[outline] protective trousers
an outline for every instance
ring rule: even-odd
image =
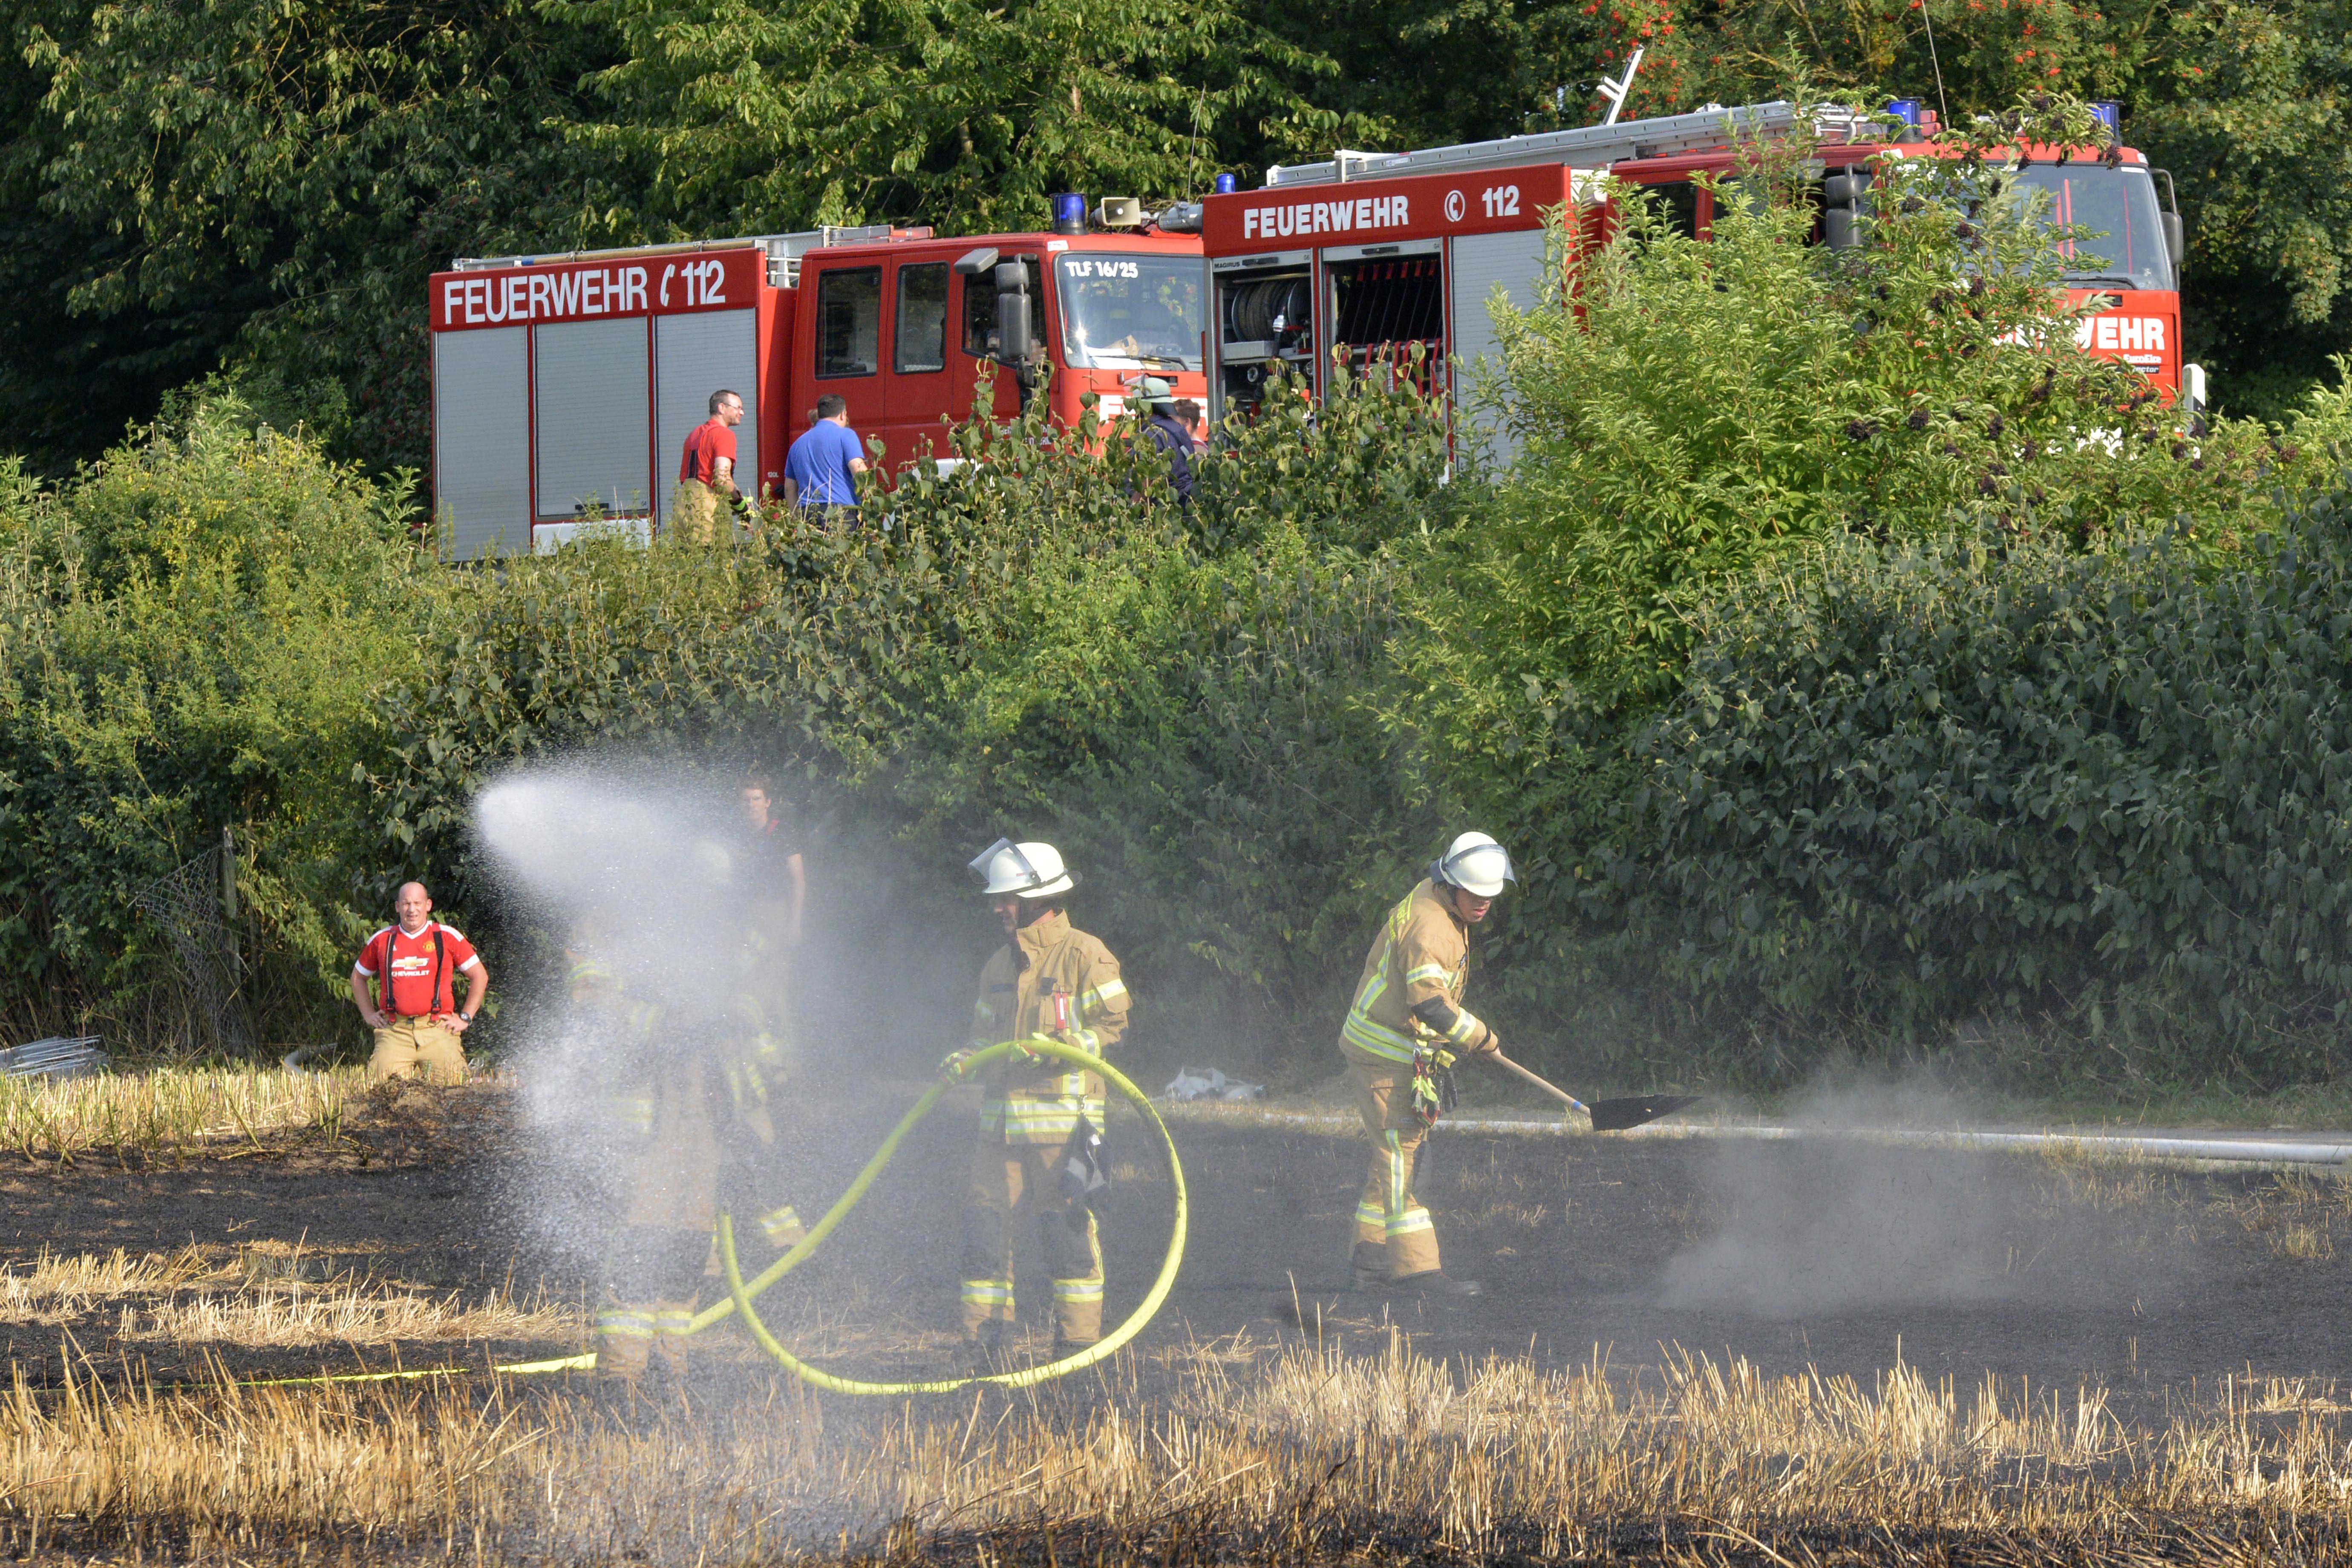
[[[429,1016],[388,1017],[385,1026],[373,1031],[373,1047],[367,1069],[372,1084],[395,1078],[421,1076],[430,1083],[457,1084],[465,1081],[466,1068],[462,1046],[458,1035]]]
[[[1015,1318],[1012,1222],[1024,1205],[1038,1218],[1061,1339],[1074,1344],[1090,1344],[1100,1338],[1105,1273],[1095,1214],[1085,1201],[1067,1196],[1061,1184],[1064,1147],[1053,1144],[1011,1144],[984,1136],[975,1152],[966,1209],[961,1314],[965,1335],[976,1336],[987,1323],[1011,1324]]]
[[[1384,1249],[1389,1279],[1398,1279],[1439,1269],[1440,1255],[1431,1215],[1412,1192],[1412,1173],[1427,1129],[1413,1110],[1411,1063],[1391,1061],[1349,1048],[1345,1052],[1358,1095],[1359,1110],[1372,1146],[1370,1168],[1357,1209],[1355,1232],[1360,1258],[1374,1247]]]
[[[673,490],[670,512],[670,528],[675,540],[705,545],[723,537],[722,523],[730,522],[719,492],[697,479],[679,480]]]
[[[686,1329],[693,1314],[716,1215],[716,1197],[722,1152],[700,1060],[667,1063],[650,1085],[651,1133],[628,1167],[621,1222],[608,1263],[604,1300],[595,1322],[599,1376],[627,1378],[641,1373],[656,1351],[669,1367],[682,1366]]]

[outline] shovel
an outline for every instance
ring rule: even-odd
[[[1587,1113],[1595,1132],[1627,1130],[1664,1117],[1697,1102],[1700,1097],[1685,1095],[1665,1095],[1613,1099],[1597,1101],[1588,1106],[1497,1051],[1486,1053],[1488,1058],[1571,1108]]]

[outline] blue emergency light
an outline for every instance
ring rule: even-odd
[[[2094,120],[2107,132],[2111,138],[2120,140],[2120,102],[2114,100],[2095,100],[2089,105]]]
[[[1216,195],[1232,194],[1239,187],[1236,176],[1230,173],[1220,173],[1214,176],[1213,188]]]
[[[1068,235],[1081,235],[1087,232],[1087,196],[1082,193],[1061,193],[1051,195],[1052,226],[1055,232]]]
[[[1924,100],[1917,98],[1900,98],[1888,101],[1885,111],[1915,132],[1920,129]]]

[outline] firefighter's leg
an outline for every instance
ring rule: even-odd
[[[651,1354],[663,1353],[666,1365],[674,1364],[675,1337],[691,1313],[690,1302],[709,1241],[708,1231],[664,1226],[625,1226],[616,1237],[606,1267],[606,1285],[595,1323],[598,1375],[605,1379],[634,1380],[645,1371]]]
[[[715,535],[719,511],[717,492],[698,479],[683,479],[677,484],[672,494],[670,530],[674,539],[680,542],[709,543]]]
[[[1024,1152],[1034,1156],[1028,1171],[1032,1203],[1037,1211],[1052,1286],[1059,1341],[1071,1345],[1089,1345],[1100,1338],[1104,1292],[1104,1273],[1097,1218],[1089,1204],[1073,1199],[1063,1192],[1052,1166],[1059,1158],[1059,1150],[1042,1147]]]
[[[719,1150],[704,1099],[699,1062],[677,1069],[657,1086],[652,1135],[632,1171],[612,1293],[619,1332],[634,1332],[639,1316],[645,1320],[646,1350],[659,1357],[666,1370],[683,1370],[686,1324],[693,1313],[715,1217],[715,1195]],[[633,1358],[641,1369],[646,1354],[641,1350]]]
[[[432,1020],[417,1020],[414,1026],[414,1060],[419,1075],[427,1082],[446,1085],[462,1084],[466,1078],[466,1062],[459,1035]]]
[[[1355,1063],[1350,1066],[1358,1086],[1360,1112],[1372,1145],[1368,1178],[1358,1205],[1356,1260],[1360,1271],[1373,1263],[1373,1242],[1377,1239],[1389,1279],[1438,1270],[1441,1259],[1430,1215],[1412,1193],[1412,1173],[1425,1130],[1412,1106],[1410,1070],[1400,1063],[1393,1070]]]
[[[392,1079],[412,1076],[415,1071],[419,1055],[416,1037],[415,1019],[388,1018],[385,1026],[373,1030],[373,1046],[368,1067],[370,1083],[380,1083]]]
[[[708,1093],[706,1102],[728,1127],[719,1189],[724,1206],[735,1218],[737,1246],[747,1274],[759,1272],[804,1237],[807,1228],[793,1205],[783,1197],[792,1173],[774,1111],[780,1077],[771,1053],[761,1052],[755,1040],[753,1047],[737,1054],[721,1070],[706,1075],[709,1085],[724,1087],[725,1098]],[[715,1256],[709,1272],[717,1272]]]
[[[967,1338],[980,1338],[985,1331],[1002,1334],[1015,1319],[1011,1219],[1022,1195],[1024,1174],[1022,1148],[1006,1146],[1000,1138],[984,1132],[975,1151],[963,1219],[961,1323]]]

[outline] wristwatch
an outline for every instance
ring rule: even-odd
[[[474,1016],[470,1012],[460,1011],[457,1016],[461,1021],[469,1025],[473,1020]]]

